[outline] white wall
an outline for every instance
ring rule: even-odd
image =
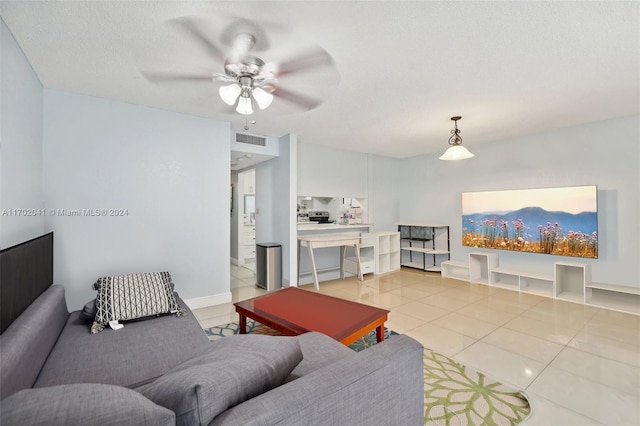
[[[396,159],[320,146],[311,144],[299,143],[297,166],[298,170],[298,196],[315,196],[357,198],[366,199],[366,212],[367,222],[373,224],[371,232],[393,231],[397,229],[400,200],[398,188],[400,160]],[[339,264],[339,249],[335,248],[314,249],[314,256],[318,270],[334,268],[319,273],[320,280],[334,279],[339,277],[339,271],[335,269]],[[301,252],[300,269],[304,272],[311,271],[310,260],[306,249]],[[313,282],[312,275],[303,275],[300,280],[302,284]],[[325,208],[331,212],[332,208]]]
[[[400,172],[401,160],[382,156],[370,155],[369,160],[368,205],[368,215],[369,221],[373,226],[369,232],[397,231],[397,225],[400,215],[400,193],[399,189],[402,185],[399,178]]]
[[[230,236],[229,203],[230,169],[230,124],[226,123],[112,101],[52,90],[44,90],[44,176],[45,208],[50,209],[127,209],[123,217],[80,217],[46,216],[46,229],[55,232],[55,282],[66,286],[68,307],[76,309],[96,295],[91,286],[97,278],[104,275],[167,270],[172,274],[177,290],[185,300],[218,295],[218,301],[230,298],[229,244]]]
[[[297,182],[296,177],[298,144],[296,135],[288,134],[278,139],[279,151],[279,156],[275,158],[259,164],[255,167],[256,173],[256,243],[276,242],[282,245],[282,274],[285,285],[297,274],[297,233],[296,228],[297,214],[296,210],[297,196]],[[295,285],[296,279],[290,284]]]
[[[37,76],[4,22],[0,19],[0,183],[0,248],[6,248],[44,234],[43,196],[42,153],[42,126],[43,88]]]
[[[231,171],[231,183],[233,186],[233,209],[231,213],[230,228],[230,255],[232,263],[237,264],[239,257],[239,247],[238,243],[239,235],[238,229],[239,223],[239,210],[240,202],[239,204],[240,195],[238,173],[237,171]]]
[[[402,161],[400,175],[401,199],[400,220],[427,223],[442,223],[451,225],[451,258],[457,260],[467,260],[468,253],[475,250],[461,245],[461,193],[471,191],[590,185],[598,185],[599,259],[585,259],[491,250],[499,255],[501,265],[518,267],[526,271],[553,273],[553,263],[560,260],[582,262],[592,264],[592,281],[640,287],[640,263],[637,258],[640,251],[640,142],[640,116],[633,116],[594,123],[498,142],[469,147],[476,156],[472,159],[459,162],[438,161],[439,154],[416,157]],[[472,136],[472,129],[467,129],[469,141]]]
[[[298,196],[366,198],[368,194],[368,183],[367,179],[368,165],[368,154],[347,151],[313,144],[299,143],[297,160],[298,174]]]

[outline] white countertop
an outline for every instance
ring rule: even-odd
[[[327,224],[305,223],[307,222],[301,223],[299,222],[297,227],[298,231],[335,231],[339,230],[344,231],[359,229],[368,229],[373,225],[367,224],[353,224],[349,225],[333,224]]]

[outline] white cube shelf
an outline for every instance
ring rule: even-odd
[[[400,234],[397,232],[380,232],[378,233],[361,233],[361,246],[370,246],[373,248],[374,270],[375,275],[386,273],[400,269]]]
[[[557,262],[554,264],[555,288],[554,295],[556,298],[580,303],[585,303],[585,288],[591,281],[590,264],[567,262]]]
[[[640,288],[636,288],[624,286],[596,283],[590,283],[585,290],[585,303],[592,306],[601,307],[640,315]]]
[[[498,256],[494,253],[478,252],[469,253],[469,278],[470,282],[485,284],[490,284],[490,270],[491,270],[499,266],[499,261]]]
[[[453,261],[449,260],[441,263],[442,272],[442,277],[456,279],[460,280],[469,281],[469,266],[468,262]]]
[[[590,264],[576,262],[554,262],[554,275],[536,272],[529,272],[499,266],[498,254],[486,252],[471,252],[469,256],[469,262],[449,261],[442,262],[442,277],[463,280],[475,283],[479,283],[521,292],[534,294],[633,314],[640,315],[640,288],[591,282],[591,268]]]

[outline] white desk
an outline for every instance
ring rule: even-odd
[[[315,289],[319,291],[319,285],[315,261],[313,251],[314,248],[334,247],[340,247],[340,278],[344,280],[344,259],[347,246],[354,246],[358,269],[358,279],[362,281],[363,277],[360,265],[360,235],[338,234],[323,234],[321,235],[306,235],[298,236],[298,282],[300,277],[300,251],[302,246],[306,246],[309,252],[314,280]]]

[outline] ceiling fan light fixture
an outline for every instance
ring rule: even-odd
[[[242,93],[242,88],[238,84],[234,83],[227,86],[223,86],[219,88],[219,94],[221,98],[226,104],[231,106],[235,105],[238,96]]]
[[[450,161],[461,160],[471,158],[475,156],[466,148],[462,146],[462,139],[460,135],[460,131],[457,127],[457,121],[463,117],[457,116],[454,117],[451,117],[451,120],[454,121],[454,130],[451,131],[452,136],[449,138],[448,142],[451,146],[447,149],[443,155],[438,158],[441,160]]]
[[[269,107],[273,100],[274,96],[261,88],[257,87],[252,90],[252,94],[257,103],[259,108],[263,110]]]
[[[242,96],[239,99],[238,104],[236,110],[239,113],[244,115],[248,115],[253,114],[253,109],[251,103],[251,98]]]

